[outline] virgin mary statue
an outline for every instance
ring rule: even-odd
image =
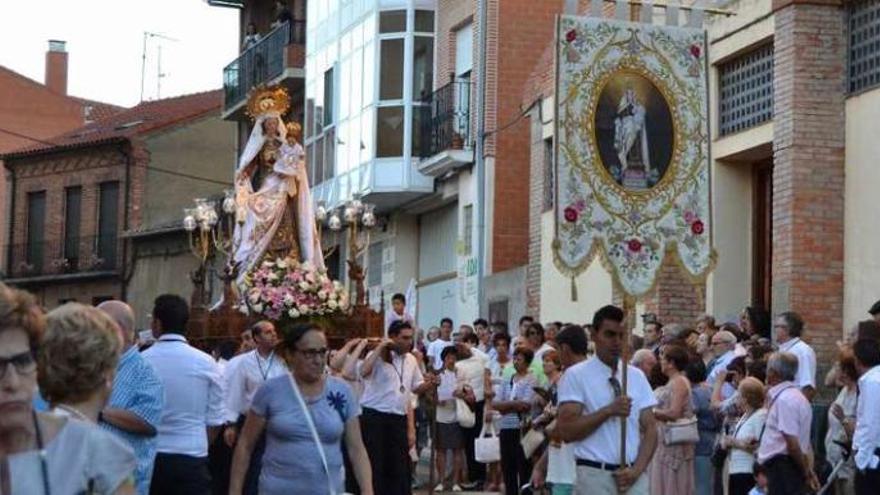
[[[323,254],[318,237],[302,147],[296,138],[300,128],[296,123],[289,124],[291,133],[281,117],[289,109],[289,97],[283,87],[259,88],[251,96],[248,103],[248,114],[255,120],[253,129],[239,161],[235,176],[237,220],[233,242],[234,260],[238,265],[238,284],[265,259],[290,257],[323,269]]]

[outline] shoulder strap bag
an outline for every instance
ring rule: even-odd
[[[296,383],[292,373],[288,373],[290,383],[307,423],[321,459],[324,471],[327,477],[328,483],[328,495],[337,495],[327,461],[323,446],[313,421],[311,413]]]

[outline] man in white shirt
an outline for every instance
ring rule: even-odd
[[[526,315],[519,318],[518,331],[517,336],[526,337],[527,332],[530,326],[530,325],[534,323],[534,318],[530,316]]]
[[[277,343],[277,336],[274,325],[268,321],[260,321],[250,328],[256,348],[251,351],[234,357],[227,367],[229,371],[224,378],[226,382],[226,394],[225,401],[226,411],[224,435],[224,441],[230,448],[234,448],[239,433],[256,392],[267,380],[286,374],[288,370],[282,358],[276,355],[274,350]],[[261,466],[262,454],[265,447],[265,435],[261,435],[254,448],[245,482],[245,495],[256,495],[258,488],[258,479]]]
[[[714,334],[711,339],[711,347],[712,351],[716,357],[711,360],[707,366],[707,383],[714,386],[720,375],[726,376],[728,372],[727,368],[731,361],[736,358],[736,338],[730,331],[721,331]],[[733,396],[736,391],[732,384],[728,382],[723,385],[722,390],[722,399],[726,400]]]
[[[400,293],[397,293],[392,296],[391,303],[391,310],[385,312],[385,321],[384,330],[387,337],[387,332],[393,322],[398,321],[405,321],[415,328],[416,328],[415,322],[410,313],[406,311],[406,299],[404,295]]]
[[[805,321],[795,312],[785,312],[777,316],[774,325],[776,339],[779,351],[794,354],[798,359],[798,371],[794,383],[801,389],[808,401],[812,401],[816,387],[816,355],[813,349],[801,339]]]
[[[636,368],[622,363],[620,358],[625,344],[624,315],[622,310],[613,306],[605,306],[594,314],[591,335],[596,351],[595,357],[570,367],[563,375],[558,393],[559,401],[557,431],[561,441],[574,443],[577,473],[574,493],[578,495],[616,495],[620,493],[631,495],[648,495],[648,480],[645,472],[656,448],[657,434],[653,410],[657,402],[644,374]],[[626,421],[626,449],[621,466],[621,417]],[[628,382],[627,393],[623,394],[621,386],[623,366],[627,366]]]
[[[223,386],[220,371],[211,356],[190,346],[184,336],[189,314],[186,302],[177,295],[161,295],[155,299],[152,315],[152,331],[158,341],[141,355],[154,368],[165,390],[164,408],[158,428],[156,457],[150,490],[151,494],[174,495],[201,495],[211,493],[211,478],[208,467],[208,446],[217,435],[224,419],[224,411],[222,394]]]
[[[363,440],[370,459],[375,493],[391,495],[408,495],[411,491],[410,459],[407,432],[407,408],[412,394],[419,395],[437,384],[436,375],[423,376],[416,359],[411,353],[414,337],[414,331],[410,324],[404,321],[399,321],[392,324],[388,331],[388,337],[366,357],[360,368],[364,383],[364,389],[360,401],[363,411],[360,418]]]
[[[485,465],[476,461],[474,449],[474,441],[479,435],[483,425],[483,416],[485,405],[486,395],[492,396],[491,379],[491,374],[488,355],[478,349],[479,339],[473,332],[462,337],[462,342],[456,346],[458,351],[458,360],[456,364],[456,376],[459,383],[465,384],[470,391],[467,395],[467,400],[475,412],[475,425],[470,428],[462,428],[464,435],[468,477],[469,482],[463,486],[467,489],[472,489],[485,482]]]
[[[860,376],[858,383],[859,392],[857,409],[856,428],[853,437],[852,447],[855,452],[854,458],[857,470],[855,481],[856,495],[876,494],[880,483],[880,415],[878,411],[880,407],[880,343],[872,339],[860,339],[853,346],[857,370]]]
[[[452,337],[453,321],[449,318],[443,318],[441,321],[440,332],[440,336],[428,346],[426,365],[430,365],[434,371],[443,369],[443,364],[440,355],[445,348],[453,345]]]

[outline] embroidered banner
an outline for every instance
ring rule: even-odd
[[[560,271],[573,279],[588,268],[597,256],[610,272],[617,286],[632,296],[640,296],[652,290],[659,267],[666,261],[678,263],[694,282],[703,281],[714,262],[710,231],[709,145],[706,40],[703,29],[651,25],[589,17],[561,16],[557,25],[556,130],[556,237],[553,244],[555,264]]]

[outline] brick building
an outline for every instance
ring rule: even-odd
[[[873,227],[878,210],[873,189],[880,183],[880,169],[875,165],[880,146],[872,136],[873,122],[880,113],[880,50],[880,5],[877,1],[739,0],[722,4],[738,14],[730,17],[710,16],[707,22],[710,63],[711,168],[714,241],[719,263],[704,288],[688,285],[674,268],[662,270],[657,288],[638,308],[657,312],[665,321],[687,321],[705,311],[724,321],[736,320],[744,305],[760,305],[776,313],[787,310],[799,311],[808,323],[805,339],[818,350],[821,368],[829,362],[844,328],[867,317],[867,308],[880,294],[880,236]],[[569,300],[569,282],[556,271],[552,261],[553,215],[552,211],[553,67],[552,43],[548,41],[541,62],[535,66],[521,101],[541,99],[542,104],[531,108],[531,244],[529,263],[530,311],[542,319],[585,320],[595,308],[616,298],[609,276],[597,262],[576,281],[580,295],[578,303]],[[579,2],[584,12],[589,2]]]
[[[46,55],[44,84],[35,81],[0,65],[0,154],[30,145],[39,144],[39,140],[44,140],[82,126],[92,121],[117,113],[123,109],[116,106],[75,97],[67,94],[68,55],[64,41],[51,40]],[[9,230],[8,219],[9,196],[6,191],[7,183],[6,171],[0,165],[0,246],[5,245]],[[5,267],[5,253],[0,253],[0,266]]]
[[[10,242],[4,248],[8,257],[4,282],[31,290],[49,308],[70,300],[92,304],[110,298],[127,300],[134,306],[141,325],[156,293],[169,291],[187,296],[193,289],[185,274],[198,263],[189,253],[180,219],[194,197],[211,197],[231,183],[235,145],[234,126],[220,119],[221,90],[147,102],[39,143],[1,156],[10,174],[11,215]]]

